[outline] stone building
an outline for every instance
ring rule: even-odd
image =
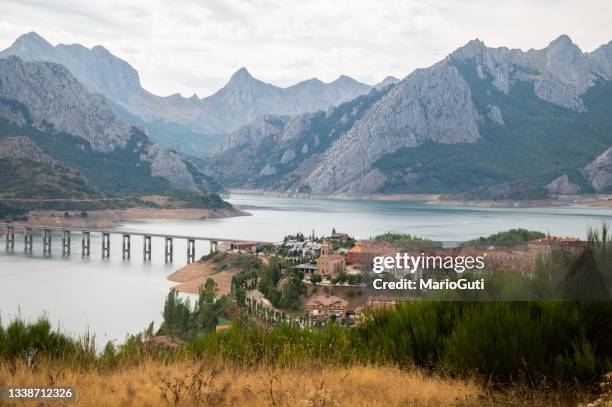
[[[320,295],[309,300],[306,307],[309,316],[318,318],[325,319],[333,315],[340,318],[344,318],[346,314],[348,303],[345,299],[336,296],[324,295],[326,296]]]

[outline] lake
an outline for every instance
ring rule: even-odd
[[[17,314],[31,320],[45,313],[54,324],[70,334],[79,335],[87,331],[96,335],[96,342],[101,347],[107,340],[122,341],[126,334],[142,331],[152,321],[159,326],[165,296],[172,284],[165,277],[186,263],[186,242],[175,241],[174,263],[165,265],[163,257],[163,238],[153,238],[152,262],[142,262],[142,238],[132,236],[132,260],[121,260],[121,236],[111,236],[111,259],[101,260],[101,238],[93,234],[90,258],[82,258],[80,254],[80,237],[77,232],[72,238],[72,256],[61,256],[61,235],[54,235],[52,256],[43,257],[41,236],[35,237],[33,254],[24,254],[22,236],[16,236],[15,250],[11,252],[0,246],[0,316],[4,324]],[[470,239],[508,229],[520,227],[538,230],[556,235],[586,237],[587,226],[597,226],[604,222],[612,222],[612,208],[563,207],[541,208],[487,208],[439,206],[415,202],[365,201],[283,198],[234,193],[229,199],[231,203],[245,207],[253,216],[198,221],[154,220],[123,223],[118,229],[165,234],[208,236],[254,240],[277,241],[298,231],[308,235],[314,230],[317,235],[330,234],[332,227],[359,238],[365,238],[389,231],[406,233],[439,240],[456,241]],[[208,242],[196,242],[196,257],[208,254]]]

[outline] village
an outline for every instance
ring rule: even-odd
[[[394,256],[398,253],[433,256],[483,256],[487,270],[497,269],[516,272],[529,276],[533,271],[538,260],[558,248],[578,255],[588,243],[579,239],[541,235],[531,240],[510,244],[494,244],[485,240],[465,242],[438,242],[402,234],[387,233],[370,239],[358,240],[333,228],[328,236],[318,237],[313,232],[309,237],[299,233],[285,237],[282,241],[272,244],[257,242],[224,242],[219,244],[218,253],[210,255],[177,271],[168,278],[178,283],[174,290],[196,294],[207,278],[215,281],[218,295],[233,296],[237,305],[262,323],[288,322],[297,326],[321,326],[331,321],[353,327],[365,318],[369,310],[392,307],[399,302],[418,300],[420,292],[393,292],[373,289],[372,282],[376,276],[371,272],[374,259],[379,256]],[[408,274],[402,269],[387,270],[383,277],[390,282],[406,278],[416,280],[430,277],[445,270],[420,269]]]

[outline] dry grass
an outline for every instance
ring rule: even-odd
[[[211,261],[197,261],[181,268],[168,276],[168,280],[180,283],[171,288],[179,292],[198,294],[200,288],[208,278],[212,278],[217,284],[217,295],[229,295],[231,291],[231,285],[232,277],[240,271],[235,269],[230,269],[219,272],[215,269],[215,264]]]
[[[581,389],[549,390],[534,391],[530,386],[518,385],[498,391],[492,391],[472,380],[447,379],[426,374],[418,370],[406,371],[391,367],[357,366],[348,367],[273,368],[247,368],[226,363],[176,362],[168,365],[151,360],[135,366],[99,371],[95,369],[68,369],[45,363],[29,368],[22,363],[16,365],[0,364],[0,386],[35,387],[73,387],[78,398],[69,405],[84,406],[300,406],[324,407],[361,406],[436,406],[549,406],[612,407],[612,374],[606,376],[599,395]],[[17,402],[0,402],[4,406],[26,406],[30,405],[59,406],[67,403],[48,401]]]
[[[78,401],[73,405],[90,406],[156,406],[160,405],[181,406],[339,406],[422,406],[479,405],[484,393],[481,387],[470,381],[441,379],[428,376],[416,371],[407,372],[392,368],[370,367],[287,369],[274,369],[268,368],[245,369],[220,363],[206,366],[196,362],[179,363],[168,366],[155,362],[148,362],[136,367],[119,369],[108,372],[65,370],[43,364],[32,370],[21,365],[12,370],[7,364],[0,367],[0,384],[11,386],[74,386]],[[60,405],[46,401],[43,405]],[[23,402],[17,402],[13,405],[29,405]]]

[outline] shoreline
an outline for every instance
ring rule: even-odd
[[[87,217],[80,217],[81,211],[37,210],[28,212],[28,221],[14,223],[26,223],[30,225],[75,228],[112,229],[122,222],[126,221],[171,219],[176,220],[197,220],[216,219],[243,216],[249,216],[253,214],[234,207],[221,209],[181,208],[157,208],[135,207],[124,209],[111,209],[86,211]],[[24,233],[19,228],[15,233]],[[4,234],[4,230],[0,230],[0,234]],[[70,214],[66,218],[65,213]]]
[[[378,193],[366,194],[319,194],[283,192],[260,189],[244,189],[237,188],[228,190],[230,193],[245,194],[287,198],[310,199],[345,200],[386,201],[422,202],[428,204],[446,206],[461,206],[503,208],[522,208],[555,207],[578,205],[596,208],[607,208],[612,207],[612,194],[555,196],[548,199],[538,200],[466,200],[446,198],[441,194],[382,194]]]

